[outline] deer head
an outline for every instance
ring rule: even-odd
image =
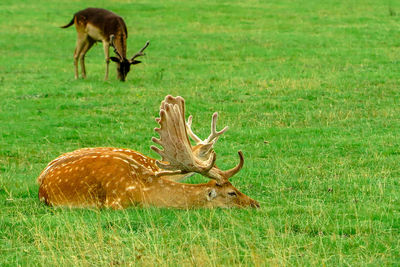
[[[115,53],[117,57],[110,57],[110,60],[116,63],[117,65],[117,76],[119,80],[124,81],[125,81],[126,77],[130,70],[131,65],[133,65],[141,63],[141,61],[136,60],[137,57],[146,55],[142,52],[149,46],[149,41],[147,41],[143,48],[142,48],[134,55],[133,55],[131,59],[128,59],[120,54],[116,48],[115,44],[114,43],[115,36],[111,34],[110,39],[110,43],[113,48]]]
[[[188,173],[192,172],[200,174],[211,179],[210,183],[207,183],[206,198],[208,202],[205,206],[222,206],[224,207],[237,206],[241,207],[246,206],[259,207],[259,203],[250,198],[239,191],[230,183],[229,179],[239,172],[243,166],[244,162],[244,157],[242,152],[238,151],[240,161],[234,168],[224,171],[219,169],[215,164],[216,158],[216,154],[213,147],[217,140],[228,128],[227,126],[220,131],[216,131],[217,113],[213,114],[211,126],[211,133],[209,137],[202,141],[191,129],[192,121],[192,116],[188,117],[188,122],[185,122],[185,106],[184,99],[179,96],[175,98],[169,95],[165,99],[161,104],[160,113],[160,117],[155,120],[160,124],[160,128],[154,128],[161,138],[158,139],[153,137],[151,141],[163,147],[163,151],[154,145],[150,148],[162,157],[162,162],[156,161],[157,166],[161,169],[166,171],[161,171],[159,175],[164,175],[180,173]],[[188,135],[197,143],[194,147],[190,144]]]

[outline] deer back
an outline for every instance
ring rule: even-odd
[[[78,12],[74,14],[75,19],[75,23],[78,31],[87,32],[89,36],[93,39],[97,41],[101,41],[105,40],[108,42],[111,35],[115,36],[114,44],[121,56],[126,57],[126,40],[128,36],[127,28],[125,23],[123,19],[118,15],[108,10],[103,9],[99,8],[88,8]]]
[[[142,195],[140,189],[147,183],[147,179],[159,169],[153,162],[154,160],[132,150],[111,148],[91,148],[87,149],[82,149],[62,155],[48,164],[37,180],[40,184],[39,193],[39,198],[49,205],[62,206],[98,206],[96,207],[119,205],[124,206],[142,202]]]

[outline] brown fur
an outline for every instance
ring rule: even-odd
[[[130,61],[126,58],[127,48],[126,42],[128,35],[126,24],[120,16],[110,11],[99,8],[88,8],[75,13],[70,23],[61,28],[67,28],[73,24],[75,24],[77,35],[77,42],[74,54],[75,78],[78,79],[78,62],[80,60],[82,77],[86,79],[86,72],[84,60],[87,52],[93,45],[96,42],[102,42],[105,55],[106,67],[105,80],[108,80],[109,66],[110,59],[109,50],[111,44],[111,36],[114,36],[114,47],[117,52],[122,58],[118,58],[118,60],[114,60],[117,64],[118,79],[124,81],[130,68],[130,64],[137,64]]]

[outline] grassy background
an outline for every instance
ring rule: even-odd
[[[351,1],[178,1],[39,1],[3,0],[0,7],[0,266],[37,266],[182,265],[210,266],[225,265],[320,265],[400,265],[400,172],[399,168],[400,122],[400,2],[357,0]],[[262,208],[258,210],[219,209],[207,210],[140,209],[132,208],[122,211],[52,209],[38,202],[36,177],[49,161],[62,153],[83,147],[104,146],[129,147],[156,158],[149,148],[160,102],[166,94],[181,95],[186,99],[188,113],[194,115],[194,129],[203,138],[208,134],[211,115],[215,110],[220,113],[219,126],[229,125],[230,129],[217,145],[218,163],[224,169],[238,162],[236,151],[242,149],[245,155],[245,167],[232,182],[243,192],[260,201]],[[86,58],[88,76],[87,80],[74,80],[72,58],[75,42],[75,30],[57,28],[70,22],[73,13],[89,5],[110,9],[124,17],[129,31],[128,54],[134,54],[147,40],[151,41],[143,64],[134,67],[125,83],[118,82],[113,65],[109,81],[104,82],[104,58],[101,45],[94,46]],[[198,176],[193,182],[206,181]]]

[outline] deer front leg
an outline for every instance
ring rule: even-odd
[[[110,59],[109,54],[109,46],[110,46],[109,42],[105,41],[103,41],[103,46],[105,55],[106,67],[106,71],[104,81],[108,80],[109,66]]]

